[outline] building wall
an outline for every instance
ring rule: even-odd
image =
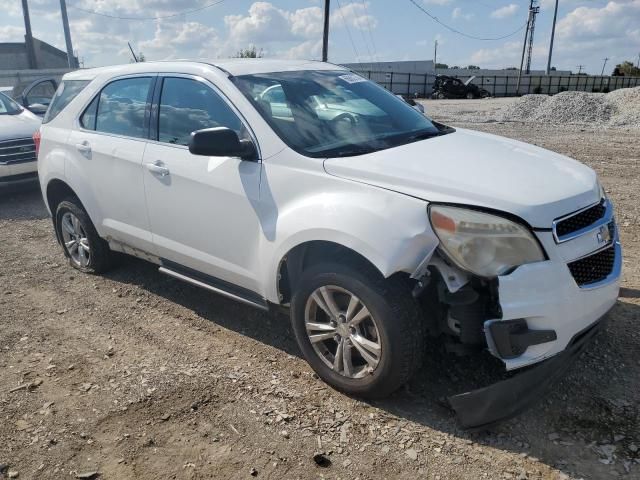
[[[44,69],[67,68],[68,64],[66,52],[35,38],[33,39],[36,62],[38,69]],[[24,70],[30,68],[28,58],[27,51],[25,43],[0,43],[0,71],[5,70]]]

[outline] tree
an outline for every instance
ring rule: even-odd
[[[254,45],[253,45],[246,49],[240,49],[233,58],[262,58],[263,54],[262,48],[258,51]]]
[[[640,76],[640,68],[636,67],[631,61],[625,61],[620,64],[616,65],[614,70],[613,75],[620,76],[620,75],[625,76]]]
[[[146,58],[143,52],[140,52],[136,54],[137,62],[145,62],[146,60]],[[136,60],[132,59],[131,58],[130,63],[136,63]]]
[[[470,70],[480,70],[480,67],[475,65],[468,65],[466,68]]]
[[[448,64],[440,63],[436,63],[435,66],[436,69],[447,69],[449,68]]]

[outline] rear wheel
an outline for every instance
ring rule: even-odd
[[[99,236],[87,213],[75,198],[69,198],[59,203],[56,210],[55,223],[57,234],[69,263],[75,268],[84,272],[99,273],[106,271],[113,265],[113,255],[106,241]]]
[[[469,99],[474,99],[475,97],[473,93],[474,92],[469,92],[466,94],[466,98]]]
[[[303,273],[291,303],[291,313],[293,328],[299,345],[309,364],[324,381],[343,392],[369,398],[378,398],[386,396],[405,383],[420,365],[422,353],[422,322],[417,305],[407,288],[397,280],[386,280],[376,271],[369,267],[359,268],[338,264],[320,264],[312,267]]]

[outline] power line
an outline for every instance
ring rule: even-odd
[[[370,16],[366,0],[361,0],[362,5],[365,12],[366,23],[374,54],[375,61],[378,62],[379,60],[375,43],[372,31],[370,20]]]
[[[371,51],[369,47],[369,43],[367,42],[365,34],[363,29],[361,28],[357,28],[360,32],[362,39],[368,54],[370,66],[368,67],[372,70],[373,69],[371,63],[373,59],[373,57]],[[349,5],[353,7],[354,5],[351,0],[348,0],[349,4]]]
[[[337,0],[338,6],[338,11],[339,11],[348,34],[349,38],[355,54],[356,56],[356,61],[358,61],[359,57],[360,57],[357,50],[351,34],[351,32],[348,23],[347,23],[343,13],[341,3],[340,5],[340,0]]]
[[[112,14],[99,12],[94,10],[85,9],[74,5],[70,5],[71,8],[86,13],[109,18],[121,20],[138,21],[158,20],[176,17],[201,11],[220,4],[226,0],[217,0],[217,1],[204,5],[204,6],[171,14],[151,17],[132,17],[120,16]]]
[[[409,0],[413,5],[429,17],[434,21],[452,32],[467,38],[482,41],[495,41],[505,39],[510,37],[518,33],[526,27],[528,23],[523,25],[516,30],[508,34],[502,36],[496,37],[481,37],[468,34],[454,28],[442,22],[414,0]]]

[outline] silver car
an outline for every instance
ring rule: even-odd
[[[37,184],[37,160],[36,147],[33,135],[40,128],[41,118],[23,107],[6,95],[0,92],[0,188],[11,186],[17,186],[29,183]]]

